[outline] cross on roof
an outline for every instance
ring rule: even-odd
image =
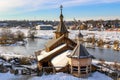
[[[62,15],[62,10],[63,6],[62,5],[60,7],[61,13]]]

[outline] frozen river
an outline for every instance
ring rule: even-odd
[[[34,52],[39,50],[40,49],[44,48],[44,45],[47,40],[45,39],[36,39],[32,40],[30,39],[26,39],[27,43],[26,45],[22,46],[17,45],[5,46],[0,46],[0,53],[8,53],[8,54],[13,52],[13,53],[25,55],[25,56],[34,55]]]
[[[25,56],[30,55],[34,55],[34,52],[44,48],[44,44],[49,40],[47,39],[37,39],[33,40],[29,39],[26,39],[27,43],[25,46],[0,46],[0,52],[3,53],[9,53],[13,52],[18,54],[27,55]],[[107,61],[116,61],[120,62],[120,51],[115,51],[111,49],[103,49],[97,48],[93,49],[91,48],[87,48],[88,52],[98,59],[103,59]]]
[[[96,58],[99,59],[103,59],[107,61],[113,62],[114,61],[120,62],[120,51],[115,51],[111,49],[103,49],[97,48],[93,49],[91,48],[87,48],[88,52]]]

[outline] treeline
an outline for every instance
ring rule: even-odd
[[[20,27],[18,26],[23,27],[33,27],[37,25],[44,24],[45,24],[48,25],[46,24],[56,26],[59,24],[59,21],[47,21],[41,20],[33,21],[25,20],[21,21],[15,20],[8,20],[4,21],[0,21],[0,27]],[[73,21],[65,21],[65,24],[68,25],[73,25],[74,24]]]
[[[40,24],[47,24],[51,25],[56,26],[59,24],[59,21],[49,21],[45,20],[47,21],[43,20],[34,20],[36,21],[24,20],[19,21],[17,20],[3,20],[5,21],[0,21],[0,27],[20,27],[18,26],[23,27],[33,27]],[[101,24],[107,28],[110,28],[114,25],[120,27],[120,20],[119,19],[111,20],[90,20],[82,21],[73,19],[75,20],[71,21],[64,21],[66,26],[81,25],[79,24],[84,23],[86,25],[92,24],[94,28],[95,27],[101,25]]]
[[[25,20],[21,21],[15,20],[11,20],[7,21],[8,20],[4,21],[0,21],[0,27],[20,27],[18,26],[23,27],[33,27],[40,24],[49,24],[54,26],[58,24],[58,21],[43,21],[45,20],[33,21]]]

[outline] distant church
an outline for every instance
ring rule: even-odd
[[[60,9],[61,11],[60,18],[60,22],[55,32],[54,31],[55,35],[54,38],[48,41],[45,45],[45,49],[37,52],[36,53],[40,55],[37,55],[38,65],[38,67],[40,71],[43,70],[43,69],[48,67],[48,69],[45,70],[49,72],[50,70],[49,68],[53,68],[54,70],[52,71],[62,71],[66,70],[70,72],[74,75],[75,73],[75,76],[81,77],[82,75],[83,74],[88,75],[91,71],[91,61],[92,61],[91,57],[84,46],[81,44],[82,38],[83,37],[81,33],[79,31],[78,37],[78,41],[77,43],[72,40],[67,36],[69,36],[69,32],[66,27],[63,20],[62,7],[61,5]],[[77,76],[76,74],[77,71]]]

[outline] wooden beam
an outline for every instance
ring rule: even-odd
[[[71,75],[73,72],[73,63],[72,62],[73,62],[71,58],[71,65],[70,64],[71,68]]]
[[[80,66],[80,62],[78,60],[78,77],[80,77],[81,73]]]

